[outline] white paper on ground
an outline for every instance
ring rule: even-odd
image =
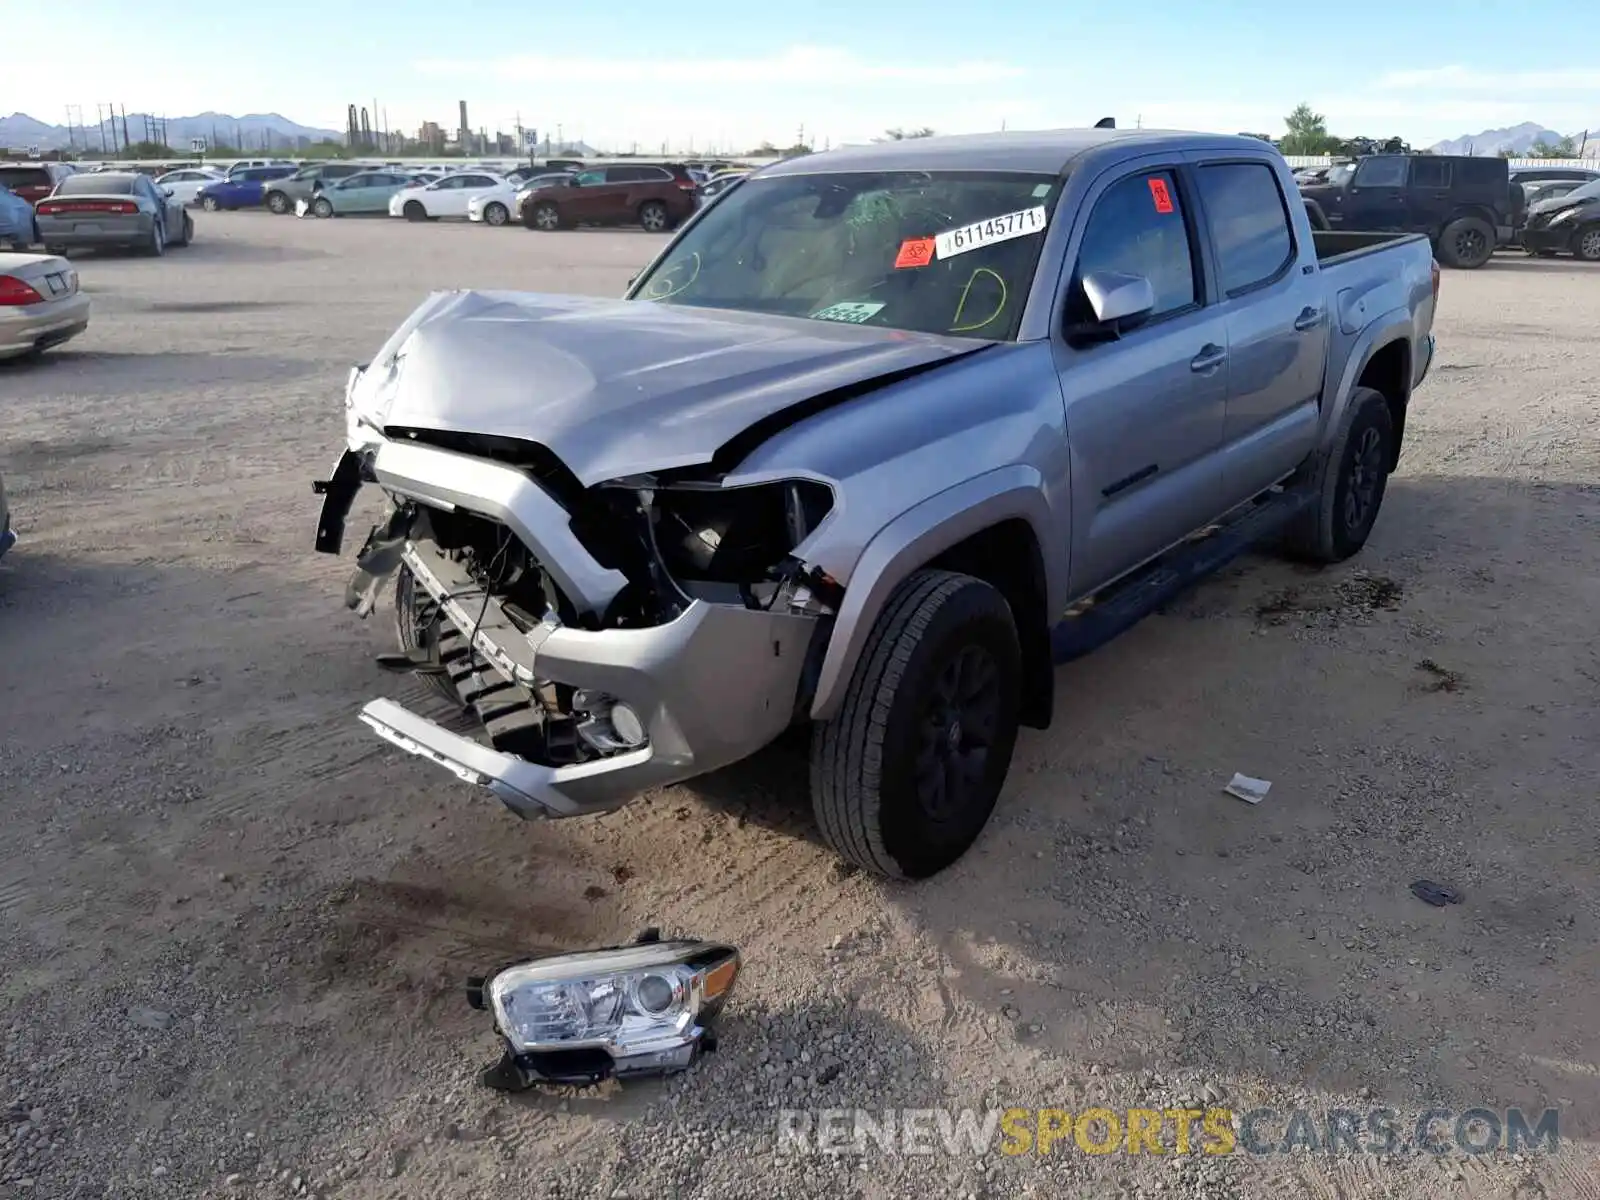
[[[1227,793],[1252,805],[1260,803],[1266,796],[1271,786],[1270,782],[1236,773],[1223,790]]]

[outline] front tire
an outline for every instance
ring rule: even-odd
[[[1463,217],[1449,223],[1439,237],[1438,258],[1445,265],[1459,269],[1476,269],[1487,263],[1493,255],[1496,237],[1495,230],[1485,221],[1476,217]]]
[[[417,222],[428,220],[428,215],[425,208],[421,202],[413,200],[405,203],[402,210],[404,216],[408,221]]]
[[[1396,450],[1393,420],[1385,397],[1374,389],[1361,387],[1353,393],[1342,430],[1326,456],[1314,467],[1316,498],[1310,511],[1285,535],[1285,551],[1293,557],[1323,565],[1345,561],[1363,548],[1378,517]]]
[[[554,204],[543,202],[534,206],[530,214],[529,228],[544,232],[549,232],[557,230],[561,227],[561,218],[559,210]]]
[[[1600,224],[1593,224],[1579,231],[1574,237],[1572,243],[1573,253],[1578,259],[1588,262],[1600,262]]]
[[[509,217],[509,211],[506,206],[498,202],[493,202],[484,207],[483,216],[486,224],[497,227],[507,224]]]
[[[217,212],[220,208],[220,203],[216,198],[208,196],[202,199],[202,208],[208,212]]]
[[[814,728],[810,773],[814,811],[823,837],[844,860],[889,878],[925,879],[955,862],[977,839],[992,812],[1009,768],[1018,732],[1022,671],[1018,633],[1008,603],[994,587],[974,577],[942,570],[922,570],[896,587],[870,634],[837,717]]]
[[[280,191],[272,191],[267,194],[266,205],[271,212],[278,215],[284,215],[290,211],[290,204],[288,196]]]
[[[311,211],[317,218],[326,219],[334,216],[334,209],[329,199],[324,196],[318,196],[311,206]]]

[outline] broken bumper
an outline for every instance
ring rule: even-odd
[[[441,615],[475,646],[487,670],[523,687],[557,683],[631,708],[644,730],[644,744],[575,764],[546,765],[492,748],[383,698],[369,702],[360,719],[386,740],[492,792],[524,818],[565,817],[614,810],[643,792],[726,766],[761,749],[793,723],[818,624],[814,616],[694,600],[673,620],[657,626],[588,630],[547,622],[523,633],[467,579],[457,579],[435,546],[407,542],[399,559],[439,606]],[[393,492],[434,504],[444,503],[500,518],[583,600],[594,606],[611,588],[611,573],[597,564],[571,533],[565,513],[526,474],[476,459],[472,486],[456,473],[461,455],[393,443],[382,446],[372,467],[379,482]],[[331,500],[319,529],[319,545],[337,542],[350,493],[359,484],[354,467],[344,464],[321,488]]]

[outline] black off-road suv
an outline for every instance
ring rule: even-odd
[[[1360,157],[1353,172],[1342,174],[1338,182],[1302,186],[1302,196],[1322,211],[1331,229],[1423,233],[1431,239],[1438,262],[1453,268],[1472,269],[1486,264],[1497,247],[1509,244],[1521,216],[1509,178],[1509,165],[1503,158],[1409,154],[1380,154]]]

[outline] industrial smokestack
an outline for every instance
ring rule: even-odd
[[[463,155],[469,154],[471,145],[471,134],[468,116],[467,102],[463,99],[459,104],[459,128],[461,151]]]

